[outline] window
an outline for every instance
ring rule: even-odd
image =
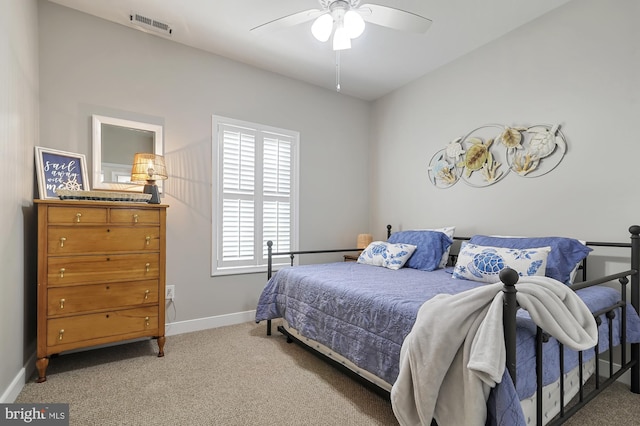
[[[212,275],[258,272],[265,271],[267,262],[267,241],[273,241],[273,252],[297,250],[297,205],[298,155],[299,133],[292,131],[279,129],[213,115],[213,162],[213,226]],[[287,256],[281,263],[289,262]]]

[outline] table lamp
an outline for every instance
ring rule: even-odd
[[[357,248],[360,249],[364,249],[371,243],[373,239],[371,234],[359,234],[357,238]]]
[[[151,194],[151,198],[148,202],[151,204],[160,204],[160,198],[158,188],[155,181],[167,179],[166,167],[163,156],[150,153],[135,153],[131,175],[131,183],[145,183],[143,193]]]

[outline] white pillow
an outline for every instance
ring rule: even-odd
[[[455,229],[455,225],[450,227],[446,227],[429,229],[421,229],[419,230],[431,231],[435,231],[444,233],[446,235],[453,241],[454,237]],[[445,268],[448,262],[451,246],[449,246],[443,254],[440,262],[438,266],[439,269]]]
[[[520,276],[545,276],[547,258],[552,247],[546,247],[522,249],[504,248],[484,246],[463,242],[457,260],[453,273],[453,278],[464,279],[489,283],[499,282],[499,272],[506,267],[516,270]]]
[[[356,262],[376,266],[381,266],[395,270],[400,269],[412,255],[416,249],[415,245],[400,243],[394,244],[381,241],[374,241],[367,246],[360,255]]]

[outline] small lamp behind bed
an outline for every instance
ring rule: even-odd
[[[361,250],[361,251],[365,249],[372,241],[372,234],[359,234],[357,238],[357,243],[356,248]],[[344,260],[349,262],[354,262],[358,260],[360,253],[353,254],[349,253],[344,255]]]
[[[357,238],[357,248],[360,249],[364,249],[371,243],[373,239],[371,234],[359,234]]]

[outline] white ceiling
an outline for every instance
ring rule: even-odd
[[[318,0],[49,0],[56,3],[133,28],[128,17],[132,11],[169,24],[173,31],[171,36],[159,36],[267,70],[333,90],[336,82],[335,53],[329,43],[322,43],[314,39],[310,31],[311,22],[271,32],[251,32],[251,28],[292,13],[319,7]],[[341,93],[368,100],[374,100],[552,10],[570,0],[372,0],[368,2],[400,8],[431,19],[433,23],[425,34],[404,33],[368,23],[363,35],[352,41],[352,49],[341,52]]]

